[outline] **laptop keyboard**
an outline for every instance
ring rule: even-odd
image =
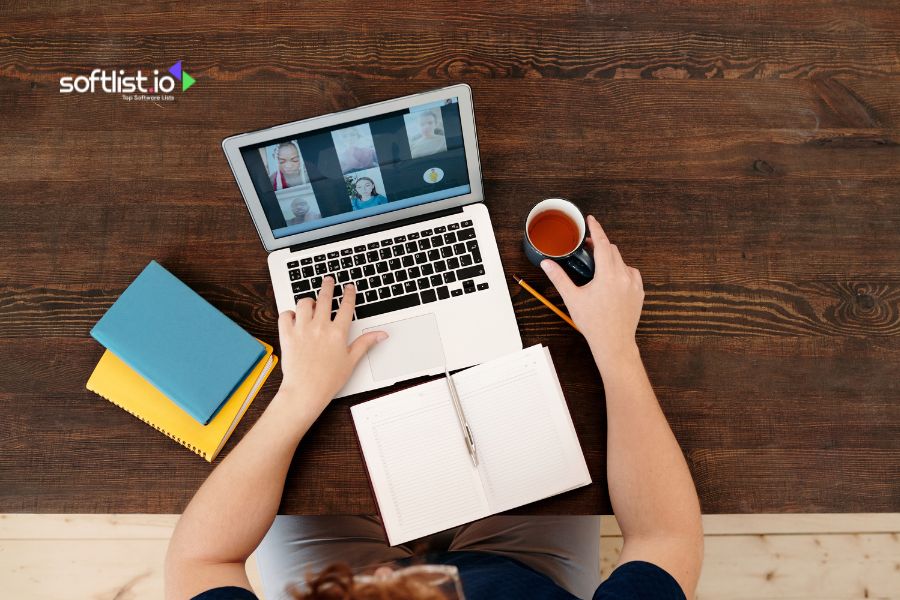
[[[356,302],[354,319],[364,318],[477,292],[488,289],[482,258],[472,221],[466,220],[396,236],[391,236],[362,245],[357,245],[288,262],[287,266],[295,302],[305,297],[315,299],[326,275],[332,275],[336,282],[332,307],[332,317],[336,312],[342,299],[342,285],[352,282],[356,285]]]

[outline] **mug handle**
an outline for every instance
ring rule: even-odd
[[[593,258],[591,254],[583,244],[581,247],[561,261],[563,267],[577,285],[584,285],[593,278],[595,267]]]

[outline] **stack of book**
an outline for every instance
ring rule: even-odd
[[[214,460],[277,363],[272,347],[250,335],[156,262],[152,260],[93,328],[90,334],[107,349],[87,382],[87,388],[139,418],[210,462]]]

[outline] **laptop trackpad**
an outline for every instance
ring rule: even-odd
[[[388,339],[375,345],[368,353],[368,360],[374,380],[398,379],[409,378],[419,374],[426,374],[444,366],[445,362],[444,353],[436,318],[432,312],[426,314],[365,329],[362,331],[385,331],[390,335]]]

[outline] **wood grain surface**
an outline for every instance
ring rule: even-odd
[[[88,331],[149,260],[156,259],[253,334],[278,347],[276,313],[262,247],[219,146],[230,135],[462,81],[473,87],[485,192],[507,274],[518,273],[557,303],[558,295],[519,250],[524,218],[531,205],[546,196],[566,196],[599,218],[629,264],[641,269],[647,294],[637,339],[651,380],[694,474],[704,512],[900,512],[900,95],[900,12],[894,2],[763,1],[759,2],[396,2],[68,2],[3,4],[0,11],[0,512],[180,512],[212,467],[83,387],[102,350]],[[554,355],[594,485],[519,510],[538,513],[606,513],[604,388],[582,339],[512,282],[510,289],[524,344],[546,343]],[[281,512],[307,514],[374,512],[375,507],[352,432],[349,405],[379,395],[374,393],[334,402],[301,443],[289,475]],[[179,59],[198,83],[173,102],[128,102],[113,94],[60,94],[59,77],[89,74],[93,68],[164,69]],[[226,454],[257,419],[278,386],[280,373],[272,377],[226,447]]]

